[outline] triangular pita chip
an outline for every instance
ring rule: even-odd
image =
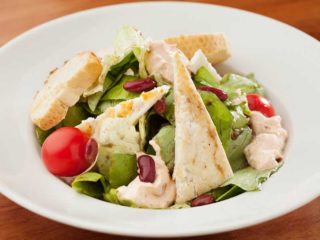
[[[183,203],[190,200],[219,186],[233,175],[233,173],[218,135],[217,131],[195,86],[186,67],[181,60],[179,54],[175,54],[175,72],[174,87],[176,132],[175,139],[175,164],[173,176],[176,182],[176,203]]]

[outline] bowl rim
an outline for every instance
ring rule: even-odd
[[[209,228],[200,230],[190,231],[185,233],[181,232],[165,232],[159,231],[152,234],[134,231],[124,231],[123,227],[105,226],[102,228],[93,224],[90,224],[90,222],[82,221],[73,217],[67,217],[54,211],[35,204],[25,198],[20,194],[9,188],[0,181],[0,192],[11,200],[29,210],[37,214],[60,223],[71,225],[71,226],[88,230],[93,230],[99,232],[125,236],[148,237],[175,237],[196,236],[210,234],[213,232]],[[22,41],[30,35],[43,29],[51,25],[62,22],[67,18],[74,18],[80,15],[85,15],[96,14],[97,11],[103,11],[108,8],[117,8],[134,6],[159,5],[177,4],[182,5],[202,5],[242,12],[246,14],[254,15],[277,24],[280,24],[298,33],[303,35],[303,37],[308,38],[318,44],[318,40],[300,30],[293,27],[287,24],[271,18],[244,10],[230,7],[206,3],[178,2],[179,1],[152,2],[148,2],[126,3],[122,3],[87,9],[77,12],[69,14],[50,20],[32,28],[10,40],[0,48],[0,54],[8,48],[12,47],[16,43]],[[303,193],[299,199],[288,204],[285,209],[278,209],[277,211],[273,211],[260,217],[246,218],[241,224],[233,225],[227,225],[214,233],[229,231],[255,225],[275,218],[285,214],[306,204],[319,196],[318,188],[309,188],[307,189],[300,189]],[[311,182],[316,182],[320,180],[320,176],[319,174],[308,180]],[[151,211],[159,211],[157,210],[148,210]]]

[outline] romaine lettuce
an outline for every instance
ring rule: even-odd
[[[147,77],[147,73],[145,65],[145,55],[148,50],[148,47],[147,40],[144,39],[141,33],[132,27],[128,26],[123,26],[119,31],[115,39],[114,44],[115,51],[117,55],[127,54],[131,50],[134,54],[139,63],[139,74],[141,78],[143,78]]]
[[[117,194],[117,190],[113,188],[110,189],[110,190],[103,195],[103,199],[108,202],[120,205],[131,207],[133,207],[137,208],[137,205],[132,202],[133,201],[125,200],[121,200],[119,199]]]
[[[261,186],[262,182],[263,183],[274,173],[283,165],[279,164],[278,166],[272,169],[264,170],[258,170],[251,167],[248,167],[235,172],[234,176],[223,184],[222,187],[230,185],[234,185],[239,187],[246,191],[255,191],[260,190]]]
[[[126,91],[123,87],[124,84],[129,81],[136,80],[137,78],[138,77],[124,75],[118,83],[105,93],[105,94],[101,99],[101,101],[116,100],[126,100],[134,98],[139,96],[139,94],[137,93]]]
[[[204,67],[200,67],[197,72],[194,76],[193,78],[196,84],[204,85],[214,87],[218,87],[219,85],[219,81]]]
[[[112,153],[109,149],[104,147],[100,147],[98,155],[97,166],[100,173],[107,179],[110,184],[111,188],[116,188],[120,186],[129,184],[137,175],[137,169],[136,156],[132,154],[118,153]]]
[[[81,123],[81,121],[87,119],[89,116],[88,112],[85,109],[82,103],[77,103],[77,104],[69,108],[67,112],[66,116],[61,123],[62,123],[62,126],[69,126],[73,127]]]
[[[235,94],[236,90],[239,89],[244,93],[257,93],[263,96],[264,92],[264,91],[262,87],[255,81],[246,77],[235,74],[228,74],[224,75],[221,81],[220,87],[225,91],[231,96]]]
[[[104,177],[104,176],[99,173],[93,172],[86,172],[76,177],[72,183],[71,187],[77,191],[77,192],[82,193],[88,195],[92,197],[101,199],[103,198],[103,194],[108,191],[108,186]]]
[[[88,96],[87,101],[88,101],[88,105],[91,111],[95,111],[96,108],[105,92],[109,90],[109,89],[120,81],[124,73],[129,69],[136,69],[136,67],[138,63],[136,58],[132,51],[127,54],[127,55],[118,62],[109,68],[103,83],[103,88],[99,91],[95,93],[92,95]]]
[[[168,125],[163,127],[162,127],[158,133],[157,133],[153,139],[157,144],[160,148],[160,154],[163,161],[164,161],[168,168],[171,173],[173,170],[174,165],[175,149],[175,129],[172,125]]]
[[[216,201],[221,201],[238,195],[244,192],[249,191],[257,191],[261,190],[261,185],[274,173],[283,165],[279,164],[276,168],[267,170],[257,170],[250,167],[245,168],[236,172],[232,178],[227,181],[220,187],[208,193],[214,196]]]
[[[216,95],[210,92],[203,91],[199,91],[200,95],[214,123],[218,133],[221,141],[225,150],[228,149],[228,145],[230,141],[231,137],[232,127],[233,121],[233,117],[229,110],[228,109],[219,99]]]
[[[240,134],[237,138],[233,140],[234,139],[231,140],[227,151],[226,152],[229,162],[234,172],[238,170],[248,166],[248,165],[247,161],[243,152],[245,147],[251,142],[252,136],[252,131],[249,127],[245,127],[247,128],[242,129]]]
[[[103,199],[108,202],[116,204],[120,204],[120,202],[117,195],[117,190],[113,188],[110,189],[110,190],[103,194]]]
[[[165,97],[166,109],[166,110],[163,115],[170,123],[174,125],[175,124],[174,109],[174,98],[173,89],[171,88]]]
[[[221,187],[214,190],[210,193],[214,196],[216,202],[220,201],[225,200],[238,195],[245,192],[244,190],[237,186],[232,185],[228,185],[230,186]]]
[[[40,128],[36,126],[35,128],[35,132],[37,140],[41,147],[42,145],[45,140],[50,134],[56,130],[56,128],[54,127],[48,130],[43,130]]]

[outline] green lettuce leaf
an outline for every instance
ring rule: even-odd
[[[229,109],[231,113],[233,116],[233,121],[232,128],[235,129],[240,129],[248,126],[249,120],[249,118],[245,116],[241,107],[241,106],[238,105],[233,108],[235,110],[230,110],[230,107]]]
[[[160,148],[160,154],[163,161],[164,161],[168,168],[171,173],[173,170],[174,165],[175,149],[175,140],[174,142],[175,136],[175,129],[172,125],[168,125],[163,127],[162,127],[158,133],[157,133],[153,139],[158,145]]]
[[[117,190],[113,188],[111,188],[110,191],[106,192],[103,197],[105,201],[116,204],[125,206],[137,208],[137,205],[131,201],[127,200],[123,200],[119,199],[117,194]]]
[[[226,182],[219,188],[215,189],[208,193],[213,195],[216,201],[220,201],[225,200],[238,195],[247,191],[259,191],[261,187],[262,183],[263,183],[274,173],[283,165],[279,164],[276,168],[268,170],[257,170],[250,167],[245,168],[236,172],[233,177]]]
[[[36,126],[35,127],[35,134],[38,142],[41,147],[42,145],[45,140],[50,134],[56,130],[56,128],[54,127],[48,130],[43,130],[40,128]]]
[[[62,126],[69,126],[73,127],[81,123],[81,121],[86,119],[90,116],[83,106],[85,104],[79,103],[77,103],[77,104],[69,108],[65,118],[64,118],[62,122]]]
[[[147,77],[147,73],[145,65],[145,55],[148,50],[148,46],[147,42],[144,38],[141,33],[134,28],[129,26],[123,26],[119,31],[115,39],[114,43],[114,47],[117,54],[120,55],[127,53],[128,51],[132,51],[139,63],[139,74],[141,78],[143,78]]]
[[[76,190],[78,192],[92,197],[101,199],[103,198],[103,194],[108,191],[108,186],[104,177],[104,176],[99,173],[93,172],[86,172],[76,177],[72,183],[72,188]]]
[[[220,84],[220,87],[229,94],[229,97],[235,94],[235,90],[240,88],[242,92],[247,93],[257,93],[263,95],[264,91],[262,87],[255,81],[246,77],[241,76],[236,74],[227,74],[223,76],[223,77]]]
[[[149,112],[146,117],[145,129],[146,133],[146,143],[149,143],[150,140],[154,138],[154,137],[160,130],[162,126],[168,124],[168,121],[164,118],[153,111],[149,111]],[[154,154],[153,148],[148,144],[146,147],[146,153],[150,154]]]
[[[128,185],[137,175],[137,165],[136,156],[134,155],[117,153],[113,153],[110,158],[111,162],[109,170],[109,182],[111,186],[111,187],[116,188],[123,185]]]
[[[264,170],[258,170],[251,167],[248,167],[235,172],[234,176],[223,184],[222,187],[230,185],[234,185],[239,187],[245,191],[256,191],[260,190],[261,186],[262,182],[263,183],[274,173],[283,165],[279,164],[278,166],[272,169]]]
[[[117,153],[113,153],[108,149],[104,147],[100,147],[98,155],[97,166],[100,173],[107,179],[113,189],[123,185],[128,185],[137,175],[137,167],[136,156],[131,154]]]
[[[113,87],[108,91],[106,93],[101,99],[101,101],[116,100],[126,100],[134,98],[139,96],[139,94],[138,93],[130,92],[124,89],[123,86],[126,82],[138,79],[138,78],[134,76],[130,76],[124,75],[120,81]]]
[[[226,152],[229,162],[234,172],[238,170],[248,166],[248,164],[244,154],[244,148],[251,142],[252,138],[252,131],[249,127],[245,127],[242,131],[237,137],[235,140],[231,140],[227,151]]]
[[[88,106],[90,110],[90,111],[94,112],[95,111],[97,106],[99,102],[101,97],[102,97],[106,90],[107,91],[109,89],[113,82],[113,79],[108,76],[106,76],[105,81],[103,83],[103,87],[102,91],[99,91],[89,96],[88,96],[87,100]]]
[[[113,188],[112,187],[109,191],[103,194],[103,199],[108,202],[116,204],[120,204],[120,202],[117,195],[117,190]]]
[[[107,108],[112,107],[120,103],[123,100],[110,100],[106,101],[100,101],[98,105],[94,111],[91,110],[87,104],[84,104],[83,106],[86,111],[91,115],[95,116],[95,117],[99,115],[104,112]]]
[[[120,80],[125,72],[129,69],[132,69],[135,73],[137,70],[138,63],[137,59],[132,51],[125,55],[125,56],[121,61],[114,65],[110,67],[108,74],[110,77],[116,81]],[[115,83],[111,84],[114,85]]]
[[[165,99],[166,106],[166,110],[163,115],[165,119],[166,118],[173,126],[175,124],[174,107],[174,97],[173,88],[170,88],[169,92],[166,94]]]
[[[216,202],[228,199],[238,195],[246,191],[237,186],[232,185],[228,185],[230,186],[221,187],[211,191],[211,193],[213,196]]]
[[[193,78],[195,82],[196,83],[202,85],[210,86],[214,87],[218,87],[219,85],[219,81],[203,66],[199,68],[197,72],[194,76]]]
[[[107,72],[106,75],[105,79],[103,83],[103,87],[102,91],[97,92],[91,95],[87,98],[88,105],[91,111],[95,111],[95,110],[99,103],[101,98],[105,93],[107,91],[116,84],[120,81],[124,73],[129,69],[135,70],[137,68],[138,62],[133,52],[129,52],[128,54],[117,63],[111,66]]]
[[[206,107],[215,125],[221,141],[225,150],[227,149],[231,138],[232,127],[233,121],[233,117],[229,110],[219,99],[215,94],[205,91],[199,91],[199,92]]]

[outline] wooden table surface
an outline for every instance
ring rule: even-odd
[[[134,1],[101,0],[0,0],[0,46],[24,31],[32,27],[49,20],[63,15],[82,10],[95,7],[124,2],[132,2]],[[101,234],[78,229],[54,222],[39,216],[26,210],[12,202],[0,194],[0,240],[18,239],[31,240],[46,239],[69,240],[75,239],[80,240],[93,240],[104,239],[109,240],[128,239],[130,238]],[[320,198],[318,198],[307,205],[291,213],[277,219],[255,226],[240,230],[214,235],[196,238],[191,239],[241,240],[245,240],[257,239],[261,240],[272,239],[285,239],[296,240],[300,239],[313,240],[320,240]],[[202,1],[239,8],[262,14],[279,20],[289,24],[309,34],[319,40],[320,38],[320,0],[240,0],[236,1],[220,0]]]

